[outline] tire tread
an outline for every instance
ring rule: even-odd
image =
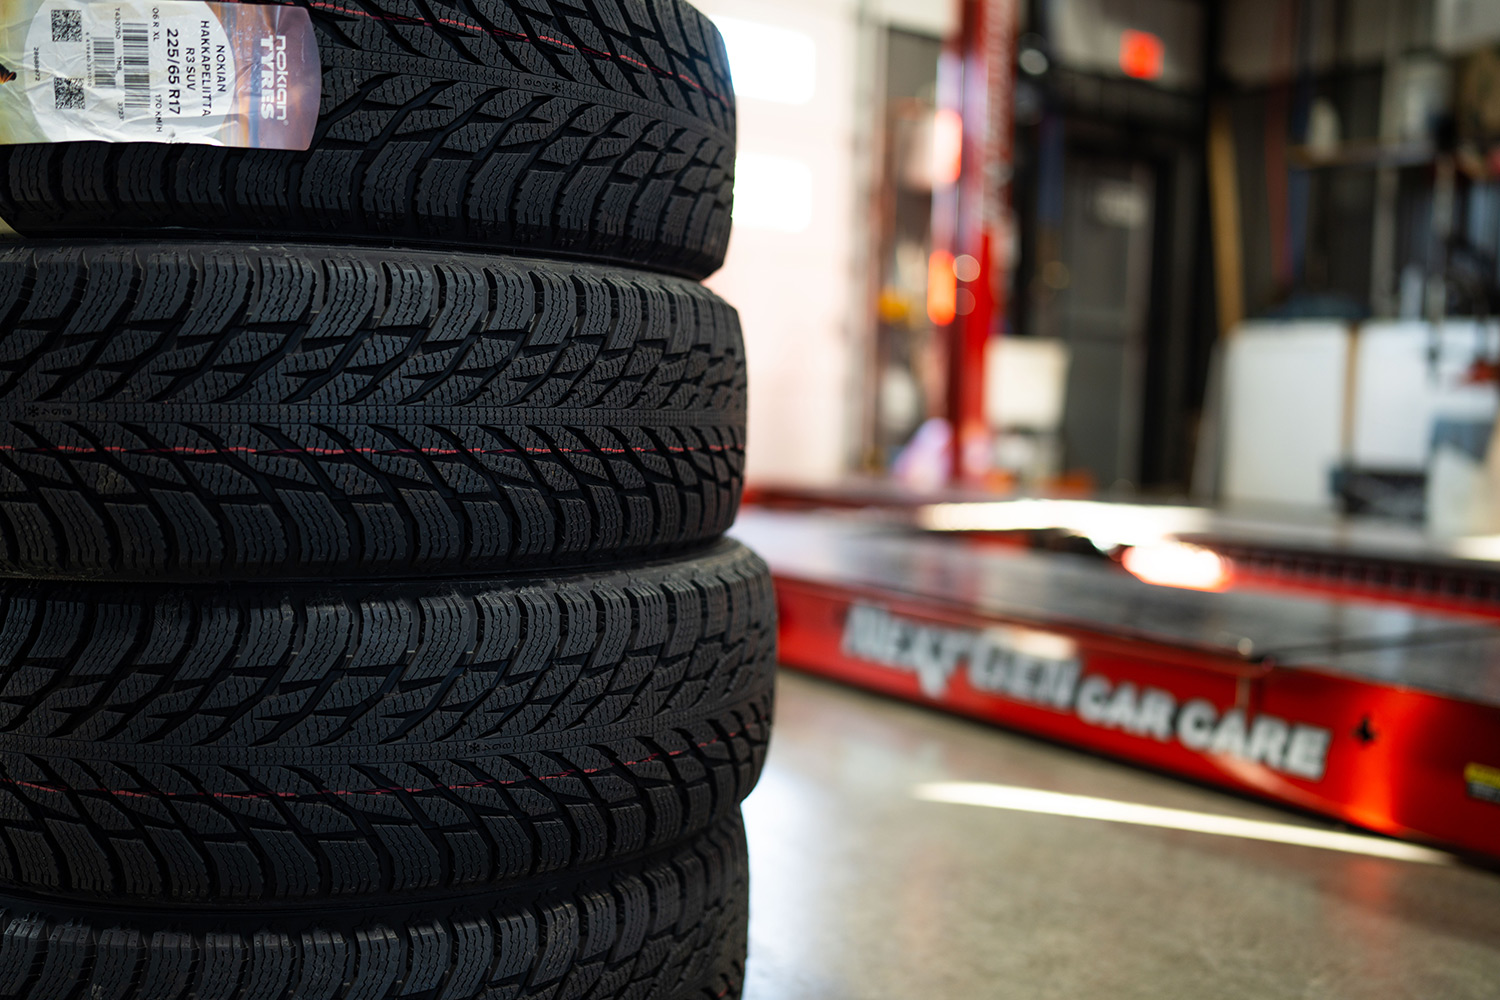
[[[245,901],[345,897],[398,898],[510,882],[649,851],[691,837],[736,811],[759,777],[769,733],[775,650],[775,603],[765,565],[737,543],[723,542],[696,557],[607,572],[509,581],[184,588],[5,583],[0,595],[0,887],[78,898]]]
[[[162,578],[427,574],[579,563],[653,554],[714,538],[732,523],[742,490],[745,406],[744,347],[734,310],[695,283],[615,269],[473,255],[280,247],[98,246],[27,245],[0,251],[0,322],[9,332],[0,351],[0,571],[33,576]]]
[[[646,998],[657,1000],[719,1000],[738,997],[743,982],[747,919],[747,855],[738,815],[684,845],[635,862],[497,893],[389,909],[238,914],[218,908],[197,913],[75,907],[21,897],[0,897],[0,1000],[65,1000],[82,995],[98,1000],[358,1000],[528,1000]]]
[[[723,43],[710,21],[681,0],[637,0],[624,4],[569,0],[292,0],[311,15],[322,68],[322,97],[312,146],[304,152],[178,144],[78,142],[0,146],[0,216],[27,236],[123,234],[170,228],[211,237],[277,234],[282,238],[406,239],[587,257],[702,278],[721,265],[728,242],[735,152],[735,104]]]

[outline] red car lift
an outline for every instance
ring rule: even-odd
[[[1146,585],[1107,563],[1076,556],[960,545],[900,526],[845,515],[751,510],[733,532],[768,559],[778,584],[782,662],[789,666],[1336,818],[1374,831],[1500,859],[1500,627],[1491,622],[1345,598],[1232,591],[1209,593]]]
[[[1194,525],[1164,530],[1164,537],[1205,547],[1231,561],[1234,588],[1320,594],[1387,602],[1500,619],[1500,539],[1433,539],[1415,526],[1348,518],[1309,511],[1225,512],[1195,507]],[[886,482],[869,481],[830,488],[781,488],[758,486],[746,492],[746,503],[782,510],[857,509],[915,527],[923,527],[935,511],[959,511],[962,520],[985,520],[961,514],[966,511],[996,510],[998,524],[1013,519],[1006,511],[1037,500],[1000,498],[974,490],[951,490],[935,495],[906,490]],[[1074,532],[1066,517],[1052,523],[1038,522],[1023,530],[1003,527],[948,529],[943,533],[957,542],[978,545],[1002,543],[1045,548],[1050,538]],[[1154,505],[1063,500],[1061,506],[1104,508],[1128,512],[1151,512]],[[1494,552],[1487,557],[1466,550],[1466,543],[1484,542]]]

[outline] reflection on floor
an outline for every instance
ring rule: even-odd
[[[1500,997],[1500,876],[1417,851],[1410,860],[1373,856],[1336,837],[1321,847],[1200,832],[1191,816],[1185,829],[1101,818],[1111,807],[1053,808],[1051,804],[1106,800],[1326,832],[1332,825],[1118,764],[782,671],[775,738],[763,783],[745,804],[753,864],[751,955],[746,1000],[977,1000],[994,997],[1070,1000],[1149,998],[1487,998]],[[943,781],[1007,785],[998,809],[917,797],[919,787]],[[1079,797],[1026,796],[1017,786]]]

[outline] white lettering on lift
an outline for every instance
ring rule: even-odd
[[[1164,743],[1176,742],[1191,751],[1241,760],[1308,781],[1322,780],[1332,739],[1330,730],[1262,714],[1252,717],[1238,707],[1222,710],[1206,699],[1193,699],[1181,704],[1169,691],[1113,681],[1099,673],[1085,675],[1069,639],[1019,628],[965,629],[926,624],[899,617],[880,607],[861,604],[849,609],[841,647],[846,656],[913,674],[924,696],[941,700],[961,670],[972,688],[1019,702],[1072,713],[1086,724]]]

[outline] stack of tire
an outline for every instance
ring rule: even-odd
[[[0,251],[0,998],[35,1000],[409,1000],[738,997],[746,952],[747,868],[739,805],[759,776],[771,720],[775,611],[765,565],[723,535],[739,504],[745,429],[745,362],[735,312],[695,282],[721,263],[729,230],[735,117],[723,45],[707,19],[678,0],[294,0],[311,14],[323,73],[320,118],[308,151],[93,142],[0,147],[0,214],[22,237]]]

